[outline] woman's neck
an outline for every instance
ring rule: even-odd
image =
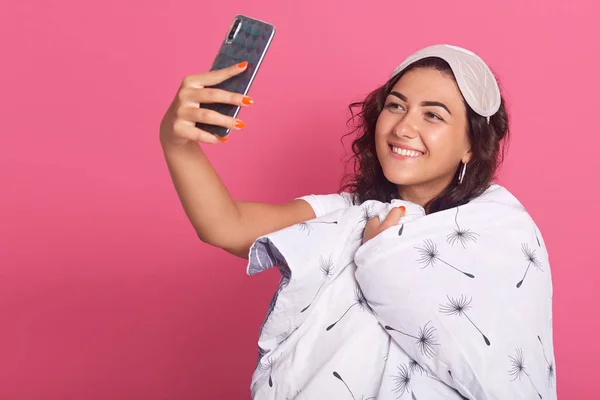
[[[412,185],[400,186],[399,184],[398,188],[399,198],[406,201],[414,203],[424,208],[426,204],[439,195],[444,189],[447,185],[440,187],[437,185]]]

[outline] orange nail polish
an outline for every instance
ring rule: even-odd
[[[240,120],[236,120],[234,125],[236,129],[241,129],[245,127],[245,123],[244,122]]]
[[[244,61],[238,64],[237,65],[238,68],[242,69],[247,68],[245,67],[249,64],[248,63],[247,61]]]
[[[224,143],[228,141],[228,138],[226,137],[222,137],[224,138],[219,138],[219,141],[222,143]]]
[[[406,210],[405,206],[399,206],[398,208],[403,212],[407,211]]]
[[[253,99],[247,96],[244,96],[242,99],[242,104],[247,105],[252,105],[254,103]]]

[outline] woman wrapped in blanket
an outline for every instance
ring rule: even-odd
[[[508,117],[497,80],[485,62],[471,51],[450,45],[435,45],[420,50],[406,58],[393,72],[388,81],[350,109],[357,124],[353,146],[354,173],[346,178],[341,193],[305,196],[280,205],[233,200],[197,143],[219,144],[217,138],[194,127],[198,121],[242,130],[243,122],[197,107],[202,103],[254,104],[248,96],[206,88],[245,71],[245,63],[225,69],[186,77],[161,124],[160,138],[173,183],[188,217],[202,241],[248,260],[248,274],[254,274],[276,266],[283,275],[260,332],[258,363],[250,385],[253,399],[512,399],[556,399],[555,369],[552,330],[552,284],[548,256],[541,233],[521,204],[506,188],[492,182],[502,158],[509,131]]]

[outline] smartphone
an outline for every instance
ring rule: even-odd
[[[242,73],[211,87],[247,95],[250,88],[275,34],[275,27],[271,24],[243,15],[237,15],[233,20],[210,70],[221,69],[245,61],[249,62],[247,69]],[[234,118],[239,114],[240,106],[225,104],[200,104],[201,108],[210,109]],[[196,123],[196,127],[214,134],[220,137],[225,137],[231,132],[229,128],[202,123]]]

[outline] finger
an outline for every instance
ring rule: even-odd
[[[369,219],[366,224],[364,230],[366,235],[372,232],[376,231],[380,224],[380,221],[378,215],[374,217]]]
[[[207,86],[212,86],[220,83],[245,71],[249,64],[245,61],[240,63],[232,65],[228,67],[198,74],[190,75],[184,78],[182,83],[182,87],[192,87],[201,88]]]
[[[400,220],[405,214],[406,210],[404,206],[395,207],[390,211],[380,227],[382,231],[393,226],[397,225],[400,221]]]
[[[375,216],[377,217],[370,218],[367,222],[364,229],[363,236],[363,240],[362,242],[364,243],[369,240],[376,235],[378,227],[379,227],[380,223],[379,217]]]
[[[195,124],[189,123],[179,129],[180,136],[188,140],[206,143],[211,144],[216,144],[226,141],[225,137],[223,141],[217,136],[209,132],[207,132],[196,127],[195,128]]]
[[[380,221],[378,216],[376,216],[369,219],[368,220],[365,226],[365,229],[370,228],[377,227],[380,225]]]
[[[232,92],[220,89],[208,88],[204,88],[200,89],[196,88],[182,88],[179,92],[179,100],[181,104],[192,105],[215,103],[227,104],[243,106],[248,106],[254,104],[253,99],[240,93]]]
[[[181,107],[178,111],[178,117],[188,121],[209,124],[231,129],[239,130],[245,127],[245,123],[238,119],[224,115],[216,111],[197,107]]]

